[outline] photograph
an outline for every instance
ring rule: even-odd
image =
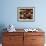
[[[17,10],[17,20],[20,21],[34,21],[35,19],[35,11],[34,7],[18,7]]]

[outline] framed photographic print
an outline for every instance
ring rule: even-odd
[[[18,7],[17,10],[17,20],[20,21],[24,21],[22,22],[26,21],[25,22],[27,21],[32,22],[30,21],[35,21],[35,8],[33,7]]]

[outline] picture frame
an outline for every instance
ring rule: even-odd
[[[17,19],[18,21],[27,22],[31,22],[35,21],[35,7],[18,7],[17,10]]]

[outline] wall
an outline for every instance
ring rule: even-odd
[[[30,27],[34,28],[38,28],[36,27],[42,28],[46,33],[46,7],[45,3],[46,5],[46,0],[0,0],[0,28],[1,26],[0,32],[3,26],[3,28],[10,24],[12,24],[17,28],[30,28],[28,27],[32,28]],[[35,7],[35,22],[18,22],[17,19],[17,7]]]
[[[44,0],[16,0],[18,1],[14,0],[1,0],[1,11],[0,20],[0,24],[3,24],[7,26],[7,25],[11,24],[15,25],[16,28],[23,28],[36,27],[40,27],[38,26],[45,28],[46,28],[46,20],[45,22],[46,18],[46,5],[45,7],[46,1]],[[17,7],[35,7],[35,22],[18,22],[17,19]]]

